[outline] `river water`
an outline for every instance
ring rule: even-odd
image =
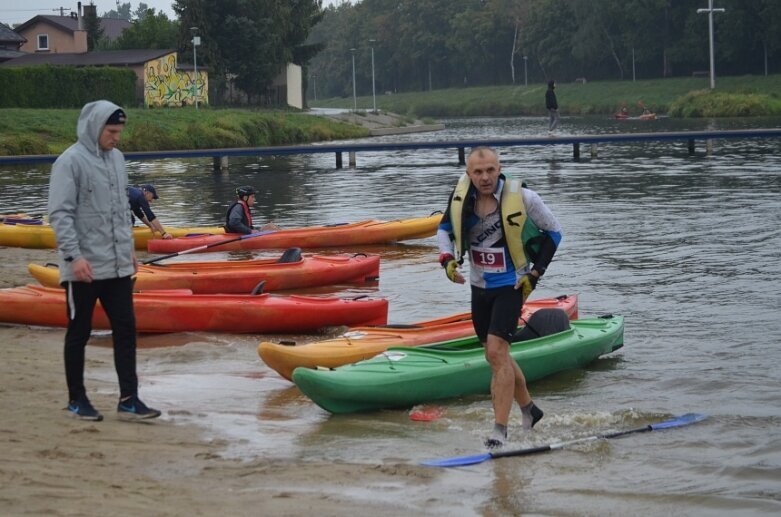
[[[565,514],[570,515],[760,515],[781,513],[781,322],[781,140],[715,141],[713,156],[705,156],[701,141],[696,156],[688,156],[685,141],[602,145],[597,158],[573,161],[571,145],[501,148],[505,174],[523,179],[542,196],[563,225],[564,240],[535,297],[579,293],[581,318],[614,312],[626,316],[625,347],[581,370],[566,372],[529,386],[546,415],[531,434],[521,432],[518,408],[514,408],[509,448],[535,446],[617,429],[632,428],[689,412],[706,413],[709,419],[689,427],[591,443],[548,454],[499,460],[443,472],[435,485],[415,494],[433,514],[439,499],[457,497],[463,515]],[[405,463],[481,452],[481,439],[493,423],[488,396],[448,401],[446,415],[432,423],[411,422],[405,410],[331,417],[260,361],[254,347],[267,336],[181,335],[141,337],[143,363],[142,394],[164,410],[193,409],[175,418],[200,424],[208,435],[225,442],[229,458],[278,457],[374,464]],[[273,159],[233,159],[228,173],[213,173],[208,160],[170,160],[129,163],[131,183],[154,183],[161,198],[153,207],[164,224],[180,226],[213,225],[220,223],[235,186],[251,183],[259,189],[256,219],[286,227],[422,216],[444,208],[449,191],[462,172],[455,150],[359,153],[357,168],[334,169],[333,155],[290,156]],[[407,323],[468,310],[468,288],[449,283],[438,265],[435,238],[397,245],[332,251],[368,251],[382,254],[380,285],[347,287],[341,294],[367,294],[389,298],[391,323]],[[605,132],[781,127],[779,119],[632,122],[589,118],[563,118],[562,134]],[[0,168],[0,212],[44,213],[49,165]],[[447,129],[438,133],[383,137],[387,141],[541,135],[546,127],[542,118],[444,120]],[[356,479],[356,495],[381,499],[408,497],[395,487],[362,487]],[[41,250],[41,261],[51,260],[53,251]],[[295,336],[298,342],[312,341],[317,336]],[[225,253],[193,257],[225,259]]]

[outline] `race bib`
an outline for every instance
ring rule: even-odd
[[[502,273],[507,270],[506,263],[506,257],[504,247],[485,248],[474,247],[470,249],[472,265],[481,268],[484,272],[493,273]]]

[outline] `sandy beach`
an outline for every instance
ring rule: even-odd
[[[87,347],[86,382],[90,398],[106,418],[101,422],[81,422],[68,417],[62,354],[64,330],[0,326],[4,359],[0,364],[0,444],[3,460],[0,464],[0,512],[4,515],[219,515],[341,515],[371,507],[375,516],[430,514],[448,510],[429,495],[426,487],[442,473],[412,464],[383,461],[376,463],[309,462],[300,458],[246,459],[224,456],[230,441],[210,435],[192,421],[200,416],[194,408],[164,409],[162,418],[147,424],[118,421],[115,411],[117,388],[109,337],[98,338],[102,345]],[[2,248],[0,266],[0,288],[33,282],[26,274],[26,263],[55,259],[54,251]],[[144,395],[145,364],[157,354],[171,353],[162,348],[141,348],[138,354],[142,399]],[[406,494],[395,503],[387,491]],[[373,487],[377,487],[377,497],[372,496]]]

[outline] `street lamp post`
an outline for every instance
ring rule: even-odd
[[[193,95],[195,107],[196,111],[198,108],[197,83],[198,78],[197,65],[197,46],[200,45],[200,36],[196,36],[198,29],[197,27],[190,27],[193,37],[192,41],[193,45],[194,74],[193,83]]]
[[[350,50],[352,54],[352,68],[353,90],[354,108],[354,112],[357,112],[357,105],[356,88],[356,84],[355,61],[355,54],[356,48],[351,48]]]
[[[722,8],[715,9],[713,6],[713,0],[708,0],[708,9],[697,9],[698,14],[707,12],[709,20],[709,40],[710,62],[710,89],[715,89],[715,70],[714,47],[713,24],[713,12],[722,13],[726,10]]]
[[[371,58],[372,80],[372,85],[373,107],[373,111],[376,115],[377,111],[376,102],[375,77],[374,53],[373,47],[373,43],[377,41],[374,39],[369,39],[369,42],[372,43],[371,50]]]
[[[524,78],[525,86],[529,86],[528,85],[527,64],[528,56],[524,55],[523,57],[524,63]]]

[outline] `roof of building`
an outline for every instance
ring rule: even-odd
[[[17,33],[8,26],[0,22],[0,43],[23,43],[28,40]]]
[[[26,53],[19,51],[0,48],[0,61],[4,61],[20,57],[26,55]]]
[[[0,66],[9,67],[32,66],[45,64],[67,66],[129,66],[142,64],[146,62],[176,52],[172,49],[158,50],[145,50],[129,50],[101,51],[82,53],[48,53],[26,54],[1,64]]]
[[[47,23],[65,30],[72,32],[78,30],[78,19],[71,16],[38,15],[23,23],[15,28],[16,32],[20,32],[37,23]],[[116,40],[122,33],[126,29],[132,26],[132,23],[124,19],[108,18],[99,18],[101,27],[103,31],[103,35],[110,41]]]

